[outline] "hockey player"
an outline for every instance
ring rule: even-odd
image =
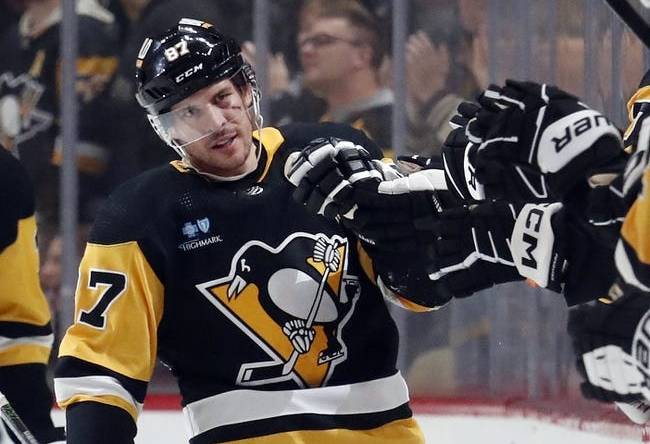
[[[423,437],[409,409],[407,385],[396,369],[397,332],[382,296],[391,298],[414,310],[427,310],[434,304],[429,280],[392,274],[385,263],[372,263],[350,233],[333,221],[313,215],[291,199],[294,188],[283,173],[287,158],[307,146],[321,146],[324,137],[338,151],[359,145],[373,158],[381,156],[377,147],[360,132],[338,124],[299,124],[278,128],[263,128],[259,111],[259,94],[251,68],[243,63],[238,44],[201,20],[182,19],[175,28],[144,42],[137,58],[138,99],[159,136],[179,154],[180,160],[144,173],[116,190],[96,219],[80,267],[74,322],[62,340],[55,377],[56,400],[66,411],[68,443],[133,443],[138,418],[157,356],[169,367],[178,380],[191,443],[252,442],[423,443]],[[412,293],[394,294],[382,282],[393,281]]]
[[[36,243],[36,228],[33,189],[26,170],[7,150],[0,148],[0,190],[2,210],[0,214],[0,390],[7,398],[35,438],[42,444],[65,440],[62,428],[55,428],[50,417],[53,400],[47,381],[47,366],[53,341],[50,312],[47,301],[39,284],[38,270],[39,264]],[[12,436],[16,443],[23,442]]]

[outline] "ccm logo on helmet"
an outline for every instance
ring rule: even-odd
[[[199,63],[199,64],[187,70],[174,78],[176,83],[180,83],[190,77],[198,71],[199,71],[203,69],[203,63]]]

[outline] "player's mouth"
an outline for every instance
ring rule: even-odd
[[[237,136],[238,135],[234,134],[226,137],[222,137],[213,141],[210,147],[217,150],[226,149],[232,147],[236,139]]]

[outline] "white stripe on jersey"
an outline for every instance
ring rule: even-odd
[[[139,414],[142,410],[143,404],[136,401],[126,389],[115,378],[107,376],[87,376],[83,377],[54,378],[54,386],[57,403],[61,404],[73,397],[79,395],[91,396],[95,397],[109,395],[121,398],[134,407]]]
[[[408,402],[409,398],[407,387],[402,375],[398,372],[389,377],[354,384],[306,389],[273,391],[252,390],[248,389],[235,390],[216,395],[188,404],[183,410],[190,437],[218,427],[251,421],[300,414],[342,415],[372,413],[390,410]],[[234,406],[229,408],[223,406]]]
[[[51,348],[53,343],[54,337],[53,333],[48,335],[12,338],[0,336],[0,351],[4,350],[11,347],[19,345],[34,345],[46,347]]]

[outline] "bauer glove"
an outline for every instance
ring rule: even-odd
[[[579,181],[609,170],[609,163],[623,155],[621,137],[618,130],[605,116],[581,103],[576,97],[550,85],[507,80],[504,87],[490,86],[483,94],[478,103],[492,103],[487,113],[475,115],[477,120],[485,120],[480,124],[468,125],[468,130],[473,136],[475,143],[480,143],[473,160],[478,181],[485,186],[487,195],[514,200],[562,199]]]

